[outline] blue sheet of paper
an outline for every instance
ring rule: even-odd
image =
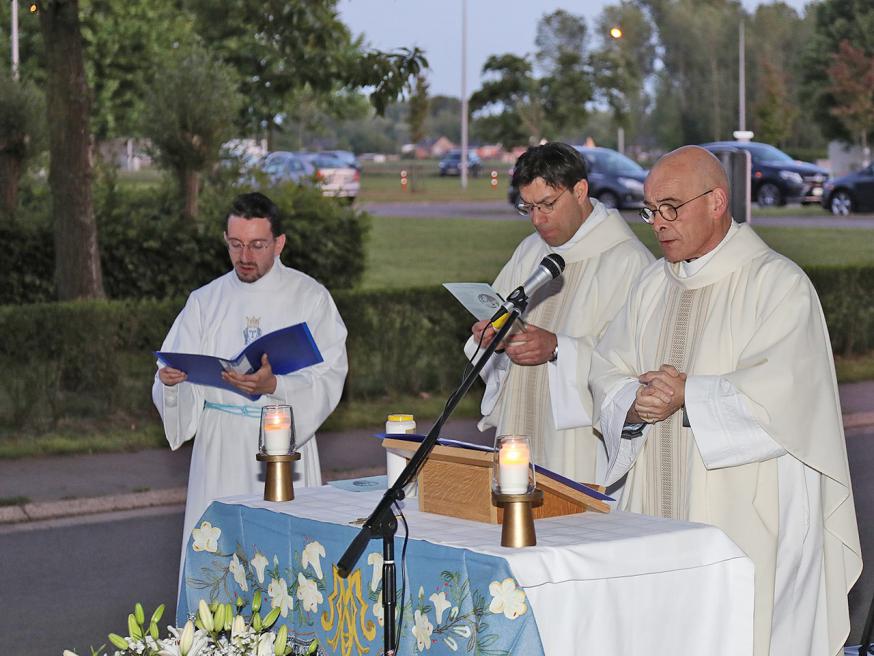
[[[273,371],[275,375],[284,375],[322,362],[323,358],[306,323],[302,322],[264,335],[249,344],[237,355],[229,359],[209,355],[166,352],[155,352],[156,357],[164,364],[186,373],[188,382],[226,389],[255,400],[261,395],[246,395],[222,378],[221,374],[225,371],[232,371],[242,374],[252,374],[260,368],[262,356],[266,353]]]

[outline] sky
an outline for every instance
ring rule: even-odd
[[[462,0],[340,0],[338,7],[342,19],[355,35],[363,35],[371,46],[381,50],[417,46],[425,51],[430,64],[429,81],[429,95],[461,96],[461,64]],[[604,6],[618,3],[614,0],[582,0],[559,2],[547,0],[467,0],[467,95],[480,87],[480,72],[488,55],[511,52],[520,55],[533,52],[537,21],[544,15],[561,8],[574,14],[584,16],[591,32]],[[806,0],[784,0],[801,13]],[[763,3],[757,0],[742,0],[748,12]]]

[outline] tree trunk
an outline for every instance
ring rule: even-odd
[[[183,214],[185,218],[192,220],[196,220],[198,215],[199,209],[198,203],[200,183],[200,174],[196,171],[189,169],[179,172],[180,182],[182,188],[184,200],[184,205]]]
[[[6,152],[0,152],[0,211],[11,216],[15,211],[17,207],[17,199],[22,167],[21,160],[17,157]]]
[[[59,299],[64,300],[83,298],[100,298],[104,295],[92,195],[91,137],[89,123],[88,89],[85,76],[82,42],[78,16],[78,0],[49,0],[40,3],[39,15],[44,44],[47,79],[46,91],[50,157],[49,182],[53,204],[55,255],[55,278]]]

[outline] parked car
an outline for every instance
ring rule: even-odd
[[[324,196],[342,198],[347,199],[351,204],[360,193],[360,171],[335,157],[324,153],[313,154],[301,153],[300,156],[308,161],[315,168],[315,178],[319,185]]]
[[[342,150],[327,150],[319,153],[322,155],[335,158],[353,168],[360,171],[361,169],[361,165],[357,157],[353,152]]]
[[[827,181],[823,187],[822,206],[830,211],[835,215],[846,215],[852,212],[869,212],[874,211],[874,162],[868,166],[859,171]]]
[[[828,178],[828,173],[823,169],[813,164],[796,160],[774,146],[758,142],[720,141],[701,145],[715,154],[734,149],[747,150],[751,156],[751,181],[750,196],[762,207],[780,206],[792,202],[799,202],[803,204],[821,203],[824,184]]]
[[[262,161],[258,168],[268,175],[271,183],[275,184],[286,181],[290,181],[300,184],[309,184],[315,176],[315,168],[307,159],[295,153],[284,151],[275,151],[268,154]]]
[[[461,150],[451,150],[439,161],[439,168],[440,176],[457,175],[461,174]],[[473,151],[469,151],[467,164],[468,168],[468,173],[473,177],[478,177],[482,169],[482,163],[478,155]]]
[[[612,149],[597,147],[573,146],[584,158],[588,168],[589,196],[596,198],[609,208],[638,208],[643,206],[643,183],[647,174],[646,170],[631,159]],[[508,199],[511,205],[516,206],[519,201],[519,191],[511,184],[508,191]]]

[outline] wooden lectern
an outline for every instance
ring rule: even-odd
[[[492,451],[481,451],[437,444],[433,450],[418,475],[418,498],[420,511],[491,523],[502,524],[503,510],[491,504],[491,494],[493,455]],[[539,471],[536,477],[536,487],[544,492],[543,504],[533,508],[533,518],[538,519],[584,512],[590,510],[606,513],[610,511],[610,506],[604,501],[593,497]],[[419,442],[385,438],[382,443],[385,448],[408,459],[419,446]],[[595,486],[587,486],[600,492],[602,488]]]

